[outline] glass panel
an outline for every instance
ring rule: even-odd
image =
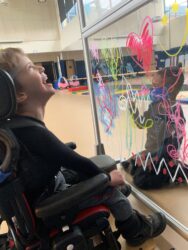
[[[165,13],[171,12],[171,15],[176,15],[174,16],[181,15],[185,15],[185,10],[188,6],[188,4],[187,0],[175,0],[177,1],[171,0],[164,0],[164,7]],[[174,10],[178,10],[178,11],[174,13]]]
[[[125,2],[125,3],[130,1],[128,0],[83,0],[84,9],[86,22],[86,25],[88,25],[96,21],[109,11],[111,9],[121,3]]]
[[[62,28],[63,28],[69,23],[70,23],[73,18],[78,15],[77,4],[77,0],[58,0],[58,3],[60,16]]]
[[[188,115],[188,47],[186,43],[188,32],[188,15],[186,11],[183,16],[176,18],[170,15],[168,17],[164,15],[163,1],[154,1],[150,3],[93,35],[89,40],[94,87],[102,140],[105,146],[106,153],[117,159],[121,159],[123,167],[127,174],[127,179],[188,228],[187,212],[188,204],[185,204],[177,211],[170,205],[176,195],[176,204],[182,204],[186,198],[188,178],[188,123],[186,119]],[[151,190],[146,193],[145,189]]]

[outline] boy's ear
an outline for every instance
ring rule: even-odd
[[[20,93],[16,93],[16,99],[18,104],[20,104],[26,100],[27,98],[27,96],[25,92],[18,92]]]

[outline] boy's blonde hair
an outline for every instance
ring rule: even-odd
[[[2,69],[8,72],[14,80],[16,89],[17,91],[21,90],[21,86],[19,84],[14,78],[18,69],[18,65],[20,60],[20,55],[22,56],[26,55],[25,54],[22,49],[18,48],[5,48],[7,49],[0,50],[0,69]]]

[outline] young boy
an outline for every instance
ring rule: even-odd
[[[135,185],[143,189],[158,188],[170,182],[170,177],[167,171],[165,163],[169,166],[172,176],[174,176],[176,169],[176,164],[178,164],[179,152],[183,138],[186,134],[185,127],[185,118],[180,103],[176,102],[176,98],[184,83],[184,77],[182,69],[177,67],[169,67],[158,71],[154,75],[152,81],[153,88],[150,93],[151,101],[148,110],[144,112],[143,116],[140,116],[138,109],[130,109],[130,112],[133,119],[139,129],[147,128],[147,136],[145,146],[145,150],[139,153],[122,163],[125,169],[131,168],[130,173],[132,174]],[[182,180],[183,176],[177,175],[177,179]],[[139,121],[145,121],[142,123]]]
[[[47,84],[47,77],[44,72],[44,68],[39,66],[35,66],[25,54],[22,50],[14,48],[8,48],[0,52],[0,68],[6,70],[12,77],[15,83],[17,99],[17,118],[21,119],[25,118],[36,121],[42,126],[37,126],[22,128],[16,128],[12,130],[19,142],[26,147],[35,159],[37,159],[35,166],[30,166],[24,171],[20,168],[20,174],[24,180],[25,189],[27,190],[27,195],[30,201],[34,202],[42,193],[46,187],[49,187],[62,166],[72,169],[83,174],[88,178],[101,173],[101,170],[90,160],[78,154],[74,151],[70,149],[51,132],[46,127],[43,121],[46,103],[56,93],[51,84]],[[156,213],[147,217],[132,209],[131,205],[125,196],[118,190],[118,186],[125,183],[122,176],[116,169],[109,174],[109,187],[99,195],[100,199],[96,197],[92,197],[78,206],[80,210],[93,205],[103,204],[107,205],[115,218],[117,226],[120,232],[130,245],[136,245],[142,244],[147,239],[157,236],[163,232],[166,225],[166,221],[164,215],[160,213]]]

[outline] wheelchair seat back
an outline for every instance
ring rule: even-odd
[[[17,176],[17,165],[19,160],[20,152],[20,147],[18,142],[14,135],[10,129],[6,124],[10,124],[11,119],[14,117],[17,107],[16,102],[16,96],[14,83],[12,79],[9,74],[2,70],[0,70],[0,137],[0,214],[3,220],[7,222],[9,229],[14,237],[18,236],[25,241],[30,241],[34,237],[35,227],[35,220],[27,202],[22,184],[20,180]]]

